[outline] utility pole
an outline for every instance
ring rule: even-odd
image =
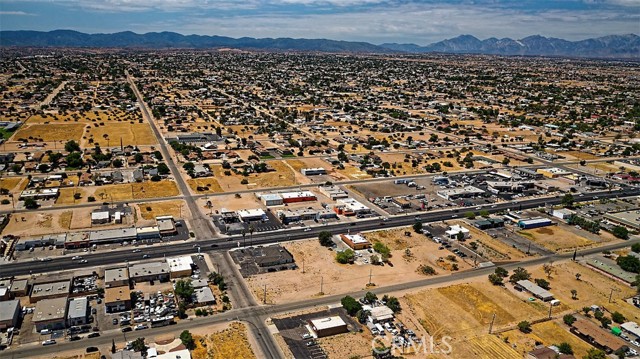
[[[321,281],[320,292],[321,295],[324,294],[323,291],[323,277],[321,277]]]
[[[302,259],[302,272],[304,275],[305,271],[305,261],[303,257]]]
[[[492,332],[492,330],[496,316],[496,315],[497,314],[493,313],[492,321],[491,321],[489,329],[489,334],[493,333]]]
[[[550,302],[549,311],[548,318],[551,319],[552,312],[553,302],[553,301]]]
[[[612,299],[612,295],[614,290],[614,287],[611,287],[611,289],[610,294],[608,302],[611,303]]]
[[[369,280],[368,286],[369,285],[373,284],[372,283],[372,269],[370,269]]]
[[[264,304],[266,304],[266,293],[267,287],[265,283],[264,288],[263,303]]]

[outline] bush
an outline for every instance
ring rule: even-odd
[[[87,199],[88,202],[95,202],[96,200],[97,199],[93,196],[89,196]]]
[[[563,316],[563,321],[566,325],[571,326],[576,320],[576,318],[572,315],[570,314],[568,314]]]
[[[612,234],[618,238],[624,239],[628,239],[629,237],[629,233],[627,229],[625,227],[621,226],[614,226],[612,230]]]
[[[243,185],[247,185],[249,183],[247,179],[245,178],[243,178],[240,183]]]
[[[352,297],[350,296],[346,296],[341,299],[341,303],[342,307],[346,310],[349,315],[354,316],[355,316],[357,312],[361,310],[362,308],[361,304]]]
[[[318,238],[321,245],[327,247],[331,246],[334,244],[332,240],[332,236],[331,232],[327,231],[323,231],[318,234]]]
[[[419,270],[420,273],[427,275],[435,275],[437,274],[436,270],[432,267],[428,265],[421,265],[418,270]]]
[[[611,317],[614,322],[620,324],[624,323],[626,320],[626,319],[623,314],[620,313],[616,311],[617,312],[612,313]]]
[[[3,199],[0,203],[4,205],[10,204],[11,203],[10,200],[6,199]]]
[[[336,258],[337,262],[343,264],[352,263],[355,257],[355,253],[352,249],[347,249],[345,250],[336,254]]]
[[[488,276],[489,280],[492,284],[497,286],[501,286],[504,284],[501,276],[494,273],[493,273]]]
[[[524,333],[528,333],[531,332],[531,324],[527,321],[522,321],[517,324],[519,330]]]
[[[573,350],[570,344],[566,342],[563,342],[557,345],[557,346],[560,353],[565,354],[573,354]]]

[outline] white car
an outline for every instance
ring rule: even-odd
[[[56,344],[56,341],[53,339],[49,339],[42,342],[43,347],[44,346],[46,346]]]
[[[313,230],[309,227],[307,227],[302,231],[307,232]]]

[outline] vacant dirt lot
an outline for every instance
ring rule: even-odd
[[[192,359],[246,359],[257,358],[252,350],[249,340],[246,325],[239,323],[232,323],[227,329],[209,334],[204,336],[198,335],[194,335],[194,339],[197,347],[192,352]]]
[[[347,333],[318,339],[318,342],[327,355],[329,359],[339,359],[350,358],[357,355],[362,358],[370,357],[371,353],[371,343],[372,337],[369,330],[364,330],[364,333]]]
[[[448,274],[452,263],[447,260],[438,263],[438,259],[451,253],[438,249],[438,245],[415,233],[410,237],[404,237],[402,229],[364,234],[370,241],[380,240],[392,249],[390,261],[393,265],[376,266],[368,264],[341,265],[335,261],[335,252],[320,246],[316,239],[286,243],[285,247],[290,251],[299,267],[297,270],[262,274],[248,278],[247,281],[257,298],[262,301],[264,285],[267,284],[267,302],[272,303],[281,303],[301,300],[318,296],[320,292],[321,281],[323,284],[322,292],[326,295],[337,294],[365,288],[369,280],[370,269],[372,273],[372,282],[379,286],[394,284],[402,282],[422,279],[426,276],[417,272],[420,265],[428,265],[436,269],[438,274]],[[469,268],[468,264],[458,260],[459,271]],[[305,270],[302,274],[303,260]]]
[[[119,145],[121,140],[124,145],[152,145],[157,143],[149,124],[145,123],[115,122],[111,122],[101,126],[96,127],[92,125],[86,125],[83,135],[83,141],[82,145],[89,146],[88,140],[93,139],[94,143],[98,143],[103,146],[112,145]]]
[[[157,198],[175,196],[179,194],[178,189],[174,181],[164,180],[166,181],[152,182],[150,181],[138,183],[120,184],[91,187],[64,188],[60,190],[60,195],[56,202],[56,205],[65,205],[86,202],[88,197],[92,196],[99,202],[123,201],[133,199]],[[82,197],[77,200],[74,199],[74,193],[79,193]]]
[[[188,211],[188,207],[186,206],[184,201],[178,200],[171,201],[142,203],[136,204],[136,209],[140,219],[145,220],[152,220],[156,217],[170,215],[177,219],[184,217]],[[181,214],[181,205],[182,207],[182,217]]]
[[[591,246],[596,243],[592,241],[565,230],[559,226],[549,226],[540,228],[518,231],[519,234],[551,250],[556,251],[565,250]]]
[[[31,142],[37,142],[42,141],[46,142],[57,141],[65,141],[74,140],[79,142],[83,134],[84,124],[76,123],[70,124],[40,124],[24,125],[12,136],[11,140],[16,141],[19,139],[27,139]]]
[[[224,192],[217,180],[213,177],[207,177],[205,178],[190,178],[186,180],[193,193],[198,194],[207,194]],[[200,187],[200,190],[197,189]]]
[[[70,229],[71,219],[73,215],[71,211],[49,211],[40,213],[34,212],[29,212],[14,214],[3,231],[3,234],[11,234],[24,237],[42,235],[56,233],[61,233]]]
[[[494,262],[507,261],[525,258],[526,254],[515,248],[504,243],[499,240],[493,238],[486,233],[469,224],[460,221],[459,224],[464,225],[465,228],[469,229],[471,237],[467,242],[469,243],[474,242],[478,243],[478,248],[477,253]]]
[[[223,191],[230,191],[241,190],[249,188],[264,188],[290,186],[298,184],[294,171],[286,164],[282,161],[269,161],[268,165],[276,171],[261,173],[253,173],[246,177],[234,174],[227,176],[224,174],[225,170],[219,165],[212,165],[211,168],[219,184]],[[249,182],[246,185],[241,183],[244,178]]]

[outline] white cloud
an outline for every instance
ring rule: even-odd
[[[36,14],[24,12],[25,11],[0,11],[0,15],[5,16],[36,16]]]

